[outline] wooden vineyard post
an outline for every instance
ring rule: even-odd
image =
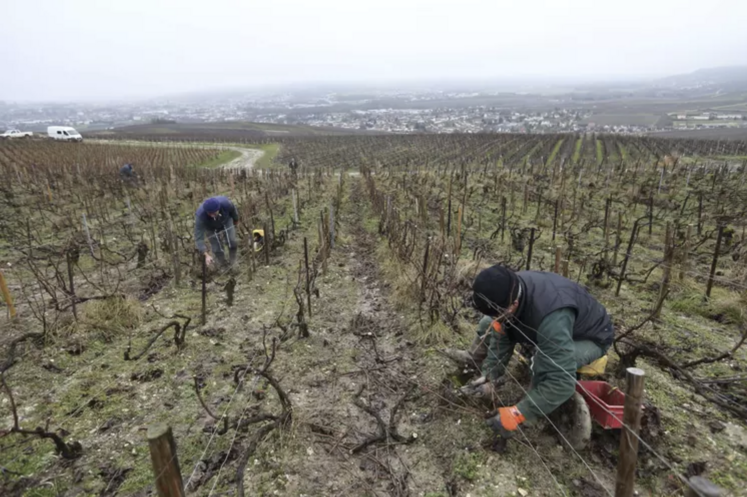
[[[298,208],[297,193],[295,189],[293,189],[292,192],[293,211],[294,213],[294,224],[297,225],[299,224]]]
[[[618,212],[618,218],[616,234],[615,243],[615,247],[612,264],[613,266],[617,266],[617,261],[618,259],[620,246],[622,242],[621,233],[622,235],[622,212]]]
[[[637,462],[639,440],[638,435],[641,422],[641,408],[644,386],[644,371],[638,368],[627,368],[626,373],[627,386],[625,394],[625,400],[620,443],[615,492],[615,497],[630,497],[634,496],[636,466]]]
[[[648,220],[649,220],[648,227],[649,236],[652,236],[653,224],[653,216],[654,200],[653,193],[651,193],[649,199]]]
[[[333,249],[335,245],[335,228],[334,207],[334,203],[330,203],[329,220],[329,243],[330,249]]]
[[[325,242],[324,227],[323,216],[323,212],[320,211],[320,218],[318,222],[317,221],[318,226],[317,230],[318,244],[319,245],[318,252],[321,257],[324,258],[324,252],[326,244]]]
[[[421,303],[425,301],[426,297],[427,282],[428,272],[428,264],[430,244],[430,237],[426,237],[426,245],[424,253],[423,266],[422,272],[421,293]]]
[[[718,232],[716,246],[714,252],[707,285],[706,293],[706,297],[710,299],[710,296],[714,281],[714,277],[716,269],[723,236],[724,226],[723,224],[719,224],[718,228]]]
[[[445,239],[445,229],[444,212],[442,207],[439,207],[439,221],[440,233],[442,241]]]
[[[1,270],[0,272],[0,292],[2,293],[3,299],[8,307],[10,319],[14,319],[16,316],[16,310],[14,306],[13,300],[9,290],[5,279]]]
[[[178,244],[174,229],[172,217],[167,208],[165,211],[167,219],[167,225],[169,241],[168,241],[171,251],[174,276],[176,286],[179,286],[181,281],[181,270],[178,249]]]
[[[308,248],[307,239],[308,238],[304,237],[304,258],[306,277],[305,285],[305,289],[307,297],[307,301],[308,313],[310,319],[312,315],[311,304],[310,277],[308,258]]]
[[[684,280],[685,274],[689,269],[689,254],[691,241],[692,231],[692,223],[687,225],[686,233],[681,255],[680,262],[679,280],[681,281]]]
[[[609,259],[609,236],[610,232],[609,227],[609,216],[610,212],[611,198],[607,198],[605,204],[605,208],[603,229],[604,245],[605,248],[604,253],[604,259],[608,261]]]
[[[526,270],[528,271],[530,270],[533,251],[533,247],[535,239],[535,228],[531,228],[531,231],[529,243],[527,258]]]
[[[425,229],[427,229],[428,225],[428,204],[426,200],[424,194],[423,196],[422,192],[419,198],[419,202],[421,206],[421,220]],[[338,206],[339,208],[339,203]]]
[[[148,428],[147,435],[153,470],[155,478],[155,484],[159,497],[184,497],[184,487],[177,456],[176,445],[171,428],[163,424],[156,424]]]
[[[265,254],[265,262],[269,267],[270,261],[270,251],[272,244],[275,241],[268,237],[269,231],[268,233],[267,225],[266,222],[263,226],[263,230],[265,235],[263,243],[263,250]]]
[[[671,270],[673,258],[673,235],[670,221],[669,223],[667,221],[664,248],[664,262],[663,273],[659,296],[655,305],[653,316],[656,320],[659,318],[664,301],[669,291],[669,287],[671,276]]]
[[[84,213],[82,216],[84,228],[86,235],[91,255],[94,256],[94,251],[92,242],[87,222],[86,216]]]
[[[269,195],[267,191],[265,191],[265,196],[267,208],[270,215],[271,240],[274,244],[275,236],[275,228],[274,217],[271,205],[269,199]],[[268,234],[267,228],[265,225],[265,238],[267,238]],[[268,261],[269,264],[269,258]]]
[[[501,201],[501,241],[503,242],[505,237],[506,219],[506,206],[507,202],[505,196],[502,196]]]
[[[560,200],[556,199],[554,205],[553,227],[552,230],[552,241],[554,241],[556,237],[557,222],[558,218],[559,206],[559,201]]]
[[[248,253],[249,253],[249,281],[253,280],[253,277],[256,270],[256,250],[255,250],[253,234],[252,236]],[[254,227],[249,225],[249,232],[252,233],[254,232]]]
[[[461,252],[462,239],[461,235],[462,229],[462,223],[463,209],[461,205],[460,206],[458,212],[457,230],[456,237],[455,257],[458,259],[459,255]]]
[[[554,271],[556,274],[560,274],[560,266],[562,251],[561,247],[557,246],[555,250],[555,258]]]
[[[510,189],[509,196],[510,194],[509,201],[510,209],[513,213],[515,210],[515,188],[511,187]],[[512,181],[511,186],[513,186],[514,182],[513,183]]]
[[[561,264],[562,268],[562,276],[568,278],[569,272],[569,262],[566,258],[566,260],[563,260]]]
[[[522,214],[526,214],[527,210],[529,194],[528,187],[528,183],[524,183],[524,196],[522,208]]]
[[[204,325],[206,324],[206,278],[207,268],[206,253],[201,253],[202,275],[201,301],[201,324]]]
[[[635,241],[636,233],[638,229],[638,221],[637,219],[633,226],[626,253],[620,273],[617,286],[615,295],[618,296],[621,288],[622,282],[624,279],[625,273],[629,259],[630,259],[633,245]]]
[[[720,488],[704,478],[698,476],[694,476],[688,480],[688,487],[685,491],[685,497],[723,497],[724,494]]]
[[[77,322],[78,317],[77,312],[76,297],[75,293],[74,280],[73,267],[70,253],[70,249],[67,249],[65,254],[66,256],[66,263],[67,267],[70,291],[72,310],[74,318]]]

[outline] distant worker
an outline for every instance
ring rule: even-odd
[[[132,163],[127,163],[120,168],[119,172],[120,178],[128,182],[132,182],[137,180],[137,174],[134,170]]]
[[[494,431],[507,435],[525,421],[533,421],[548,415],[574,396],[577,371],[586,366],[605,368],[607,359],[606,352],[613,342],[614,332],[611,320],[604,306],[596,300],[580,285],[556,273],[533,271],[514,271],[501,265],[495,265],[480,272],[473,283],[473,306],[484,315],[478,326],[477,335],[469,351],[453,352],[449,355],[461,354],[462,361],[474,363],[481,371],[481,376],[462,388],[462,392],[480,397],[491,397],[499,379],[505,372],[517,344],[534,348],[531,361],[532,385],[524,399],[514,406],[500,408],[497,415],[486,421]]]
[[[298,166],[298,165],[295,158],[292,158],[289,164],[289,166],[292,172],[295,174],[297,170]]]
[[[227,265],[222,244],[227,243],[229,250],[230,266],[235,265],[238,246],[236,239],[236,226],[239,222],[238,211],[232,202],[225,196],[217,196],[206,199],[198,208],[195,215],[195,222],[194,233],[196,248],[205,258],[207,265],[212,265],[213,259],[207,252],[204,239],[207,234],[213,254],[222,268]]]

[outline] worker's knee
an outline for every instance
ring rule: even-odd
[[[577,369],[590,364],[605,355],[606,350],[594,342],[587,340],[583,340],[574,342],[576,363]]]

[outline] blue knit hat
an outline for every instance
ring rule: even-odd
[[[216,198],[212,197],[207,199],[203,203],[203,210],[207,213],[211,213],[219,211],[220,207],[220,201]]]

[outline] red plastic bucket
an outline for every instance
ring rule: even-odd
[[[585,399],[589,408],[590,414],[593,420],[605,429],[618,429],[622,427],[622,423],[625,400],[625,394],[617,388],[603,381],[578,381],[576,385],[576,389]]]

